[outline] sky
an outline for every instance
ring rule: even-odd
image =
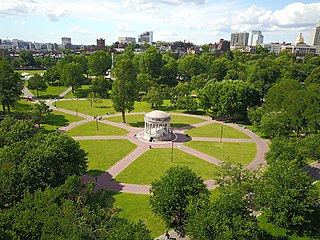
[[[109,45],[118,40],[119,36],[133,37],[137,38],[140,33],[147,31],[153,31],[153,41],[181,41],[192,42],[196,44],[204,44],[218,42],[220,38],[230,40],[231,33],[246,31],[250,33],[249,42],[252,30],[262,30],[264,37],[264,43],[277,42],[293,42],[301,31],[306,41],[309,45],[311,29],[320,21],[320,1],[303,1],[303,2],[284,0],[255,1],[251,0],[139,0],[12,0],[1,0],[0,5],[0,39],[19,39],[32,42],[55,43],[61,44],[61,37],[72,37],[72,44],[96,45],[96,38],[104,38]]]

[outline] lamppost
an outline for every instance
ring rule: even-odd
[[[171,141],[172,145],[171,143],[171,162],[173,162],[174,153],[173,150],[173,141]]]
[[[220,144],[222,142],[223,130],[223,126],[221,126],[220,139]]]
[[[76,116],[78,116],[77,106],[75,106],[76,112]]]
[[[95,117],[96,121],[96,129],[98,132],[98,116]]]

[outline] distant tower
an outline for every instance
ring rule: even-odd
[[[311,45],[318,45],[319,47],[320,43],[320,21],[319,21],[316,26],[316,27],[312,29],[311,34]]]
[[[230,47],[234,48],[232,49],[238,48],[242,48],[248,46],[248,42],[249,34],[248,32],[238,32],[234,33],[231,33],[231,36]]]
[[[263,44],[263,40],[264,36],[263,36],[261,31],[257,30],[253,30],[252,32],[251,39],[251,46],[257,46],[261,44]]]
[[[152,31],[149,31],[145,32],[139,35],[138,38],[138,43],[148,43],[152,44],[153,40],[153,33]]]
[[[71,38],[65,37],[63,37],[61,38],[62,42],[62,48],[65,49],[71,49]]]
[[[105,39],[99,38],[101,39],[97,39],[97,48],[98,50],[102,50],[105,49]]]

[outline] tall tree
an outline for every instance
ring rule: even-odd
[[[80,144],[68,136],[56,132],[47,134],[39,133],[26,140],[15,143],[5,148],[0,151],[0,183],[0,208],[6,208],[11,206],[17,201],[21,199],[26,191],[33,192],[39,188],[44,189],[48,186],[56,187],[60,185],[66,180],[68,176],[75,175],[81,176],[85,173],[87,166],[86,157],[86,153],[80,148]]]
[[[271,222],[278,226],[283,227],[289,230],[300,232],[308,228],[311,222],[314,209],[318,195],[316,188],[312,183],[313,180],[304,172],[300,169],[300,165],[296,164],[294,160],[290,161],[283,161],[282,159],[278,159],[271,164],[263,174],[256,190],[256,201],[260,210],[265,214]]]
[[[28,81],[28,88],[34,90],[36,90],[37,94],[37,97],[39,97],[39,91],[45,91],[47,89],[47,85],[45,79],[41,75],[37,74],[34,74]]]
[[[143,53],[141,59],[140,57],[139,69],[139,73],[150,74],[154,79],[158,79],[160,77],[162,65],[162,56],[158,49],[155,47],[150,47]]]
[[[0,99],[4,113],[8,112],[10,113],[11,108],[20,97],[22,93],[23,85],[23,83],[18,73],[15,73],[9,61],[4,58],[0,59]]]
[[[29,66],[34,67],[35,65],[35,60],[31,51],[22,51],[20,52],[19,61],[21,66],[26,67],[31,67]]]
[[[81,66],[79,63],[71,62],[72,63],[68,63],[65,65],[63,67],[61,75],[61,79],[62,83],[67,86],[71,86],[73,91],[80,87],[84,79],[83,71]]]
[[[115,78],[112,85],[112,96],[113,106],[116,111],[120,111],[122,114],[122,122],[126,123],[125,118],[125,111],[129,111],[133,110],[134,106],[134,102],[137,97],[138,91],[137,93],[136,78],[136,72],[134,66],[132,62],[128,57],[125,57],[118,60],[118,61],[113,69],[113,74]]]
[[[89,70],[90,74],[95,75],[95,76],[100,75],[105,76],[108,69],[111,69],[111,60],[112,62],[111,56],[110,54],[104,51],[100,50],[95,52],[89,56],[88,61]]]
[[[161,217],[165,222],[168,227],[175,227],[173,228],[183,227],[187,217],[186,209],[189,203],[194,199],[207,199],[208,195],[208,191],[202,179],[195,174],[192,170],[186,167],[176,166],[178,167],[172,167],[166,171],[166,172],[159,180],[155,180],[151,183],[150,196],[150,205],[153,213]]]
[[[193,54],[187,54],[185,55],[177,61],[179,73],[183,80],[189,81],[194,76],[202,73],[202,68],[200,63],[198,57]]]
[[[110,80],[109,80],[102,76],[97,76],[96,78],[92,79],[92,84],[91,88],[92,92],[96,94],[101,98],[107,98],[109,95],[108,91],[111,89],[111,84]]]

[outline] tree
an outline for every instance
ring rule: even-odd
[[[278,159],[271,164],[263,174],[260,181],[257,186],[256,191],[256,201],[259,208],[266,215],[269,220],[277,226],[283,227],[289,230],[301,233],[304,229],[307,229],[311,222],[312,216],[318,195],[316,187],[312,183],[313,180],[307,175],[307,172],[303,172],[300,167],[294,160],[290,161],[283,161],[282,159]]]
[[[73,87],[72,88],[72,92],[73,91],[80,87],[80,86],[84,79],[83,72],[81,65],[79,63],[71,62],[72,63],[68,63],[65,65],[63,67],[61,75],[61,82],[65,84],[64,85]]]
[[[290,135],[291,131],[290,127],[288,123],[288,114],[284,112],[269,112],[262,115],[260,124],[259,129],[264,135],[271,138],[282,137],[287,137]]]
[[[162,105],[163,103],[164,97],[161,91],[160,89],[159,91],[159,87],[156,87],[152,86],[148,91],[146,95],[144,96],[143,100],[146,101],[150,104],[151,104],[151,108],[158,107]]]
[[[43,123],[45,123],[47,116],[48,113],[49,115],[51,111],[48,105],[43,101],[39,101],[39,103],[35,104],[33,109],[31,113],[31,119],[32,119],[34,123],[38,124],[39,129],[40,128],[40,124]]]
[[[60,74],[58,69],[55,65],[54,67],[48,68],[45,72],[43,76],[44,80],[48,83],[52,85],[61,85],[60,78]]]
[[[139,73],[148,74],[150,74],[152,78],[157,79],[160,77],[162,64],[162,56],[158,49],[155,47],[150,47],[143,53],[139,63]]]
[[[150,192],[151,193],[149,202],[153,213],[161,217],[165,222],[168,227],[173,227],[177,228],[183,226],[187,218],[186,209],[188,205],[192,199],[206,199],[208,196],[208,191],[202,179],[196,175],[193,171],[186,167],[178,166],[176,167],[172,167],[166,171],[166,172],[160,179],[152,181]]]
[[[87,99],[90,103],[90,107],[92,108],[93,104],[93,102],[97,103],[101,103],[102,101],[99,97],[99,95],[91,91],[91,92],[88,93],[87,98]]]
[[[243,170],[241,166],[233,166],[230,164],[223,164],[219,170],[216,178],[218,185],[219,197],[215,198],[210,201],[201,201],[197,200],[193,202],[188,206],[187,211],[189,216],[186,224],[186,228],[188,235],[197,240],[216,239],[262,239],[262,233],[258,226],[258,222],[255,216],[252,215],[252,205],[253,188],[256,178],[254,173],[247,170]]]
[[[36,131],[35,127],[33,126],[33,122],[29,120],[19,120],[10,116],[6,116],[3,121],[0,122],[0,148],[2,148],[5,146],[9,146],[20,141],[26,140],[32,137]]]
[[[96,76],[92,81],[91,91],[97,95],[101,98],[107,98],[109,95],[108,91],[111,89],[111,82],[104,77],[102,76]]]
[[[202,71],[200,63],[198,57],[193,54],[187,54],[185,55],[177,61],[179,74],[180,74],[183,79],[184,80],[189,81],[194,76],[202,73]]]
[[[112,96],[113,106],[116,111],[120,111],[122,114],[122,120],[125,124],[125,110],[129,111],[133,110],[134,106],[134,102],[137,97],[137,87],[135,82],[136,78],[136,72],[133,63],[128,57],[124,57],[118,61],[113,69],[113,73],[115,77],[112,86]]]
[[[83,73],[86,74],[86,75],[88,79],[88,70],[89,70],[87,57],[82,54],[78,55],[75,55],[74,58],[74,62],[79,63],[81,65]]]
[[[252,107],[256,106],[260,104],[260,92],[252,85],[246,82],[239,80],[224,80],[220,82],[211,81],[204,87],[200,94],[200,103],[202,107],[206,110],[211,110],[214,116],[220,116],[237,117],[246,118],[247,114],[248,107]]]
[[[11,109],[11,108],[20,97],[22,93],[23,85],[23,83],[18,73],[15,73],[9,61],[8,61],[4,58],[0,60],[0,99],[4,113],[10,113]]]
[[[89,70],[90,74],[97,76],[98,75],[105,76],[108,69],[111,69],[111,61],[112,63],[111,55],[104,51],[100,50],[95,52],[89,56],[88,61]]]
[[[111,206],[101,206],[98,204],[91,204],[95,197],[93,190],[94,187],[92,183],[85,186],[82,185],[79,177],[72,176],[68,178],[64,184],[55,188],[48,187],[43,191],[39,189],[33,194],[27,193],[21,201],[11,208],[0,212],[0,233],[2,238],[9,239],[74,239],[130,239],[137,240],[144,239],[151,240],[150,232],[141,221],[134,223],[118,217],[117,210]],[[110,198],[103,200],[111,202]]]
[[[56,187],[64,183],[68,176],[74,175],[81,176],[86,172],[87,165],[86,153],[80,148],[80,144],[67,135],[63,135],[57,132],[53,132],[48,134],[39,133],[30,138],[20,142],[14,143],[0,151],[0,183],[0,208],[6,208],[12,206],[16,201],[20,200],[26,191],[32,193],[39,189],[44,189],[48,186]]]
[[[21,66],[27,67],[31,66],[31,67],[35,66],[35,60],[31,51],[21,51],[20,54],[19,58],[19,62]]]
[[[37,97],[39,97],[39,91],[45,91],[47,89],[47,85],[45,80],[41,75],[37,74],[34,74],[28,81],[28,88],[34,90],[36,90],[37,94]]]

